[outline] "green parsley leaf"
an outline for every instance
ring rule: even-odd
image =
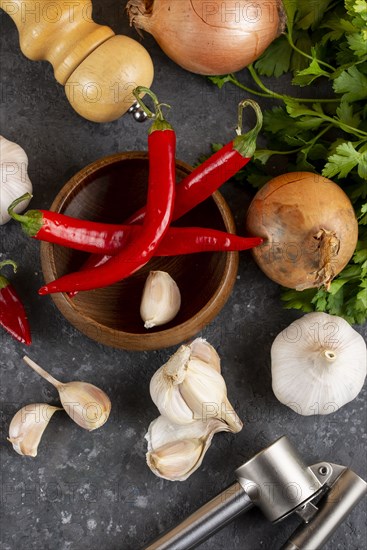
[[[220,90],[226,83],[231,81],[231,75],[229,74],[225,75],[213,76],[209,76],[208,78],[210,82],[211,81],[214,85],[215,84]]]
[[[292,50],[285,36],[281,36],[271,44],[260,58],[256,61],[255,66],[259,73],[260,74],[268,77],[273,76],[278,77],[290,70],[290,63],[292,52]]]
[[[311,312],[315,310],[312,305],[312,301],[317,293],[317,289],[308,289],[303,291],[290,290],[286,290],[283,292],[281,297],[284,302],[284,307],[287,309],[296,309],[301,310],[304,312]]]
[[[358,57],[362,57],[367,55],[367,36],[362,35],[362,33],[354,33],[346,37],[350,48]]]
[[[298,10],[297,19],[297,27],[305,30],[310,29],[315,29],[321,20],[324,14],[332,0],[309,0],[301,2],[292,2],[297,5]]]
[[[296,84],[302,86],[310,85],[313,81],[321,76],[329,76],[329,73],[321,68],[316,58],[316,51],[312,48],[312,54],[313,58],[310,64],[305,70],[299,71],[292,81],[292,84]]]
[[[293,0],[283,0],[282,3],[286,14],[287,22],[287,26],[290,33],[292,33],[293,29],[294,22],[297,9],[297,4],[298,3]]]
[[[329,41],[337,41],[344,37],[346,33],[350,32],[355,33],[356,29],[352,22],[348,20],[339,17],[338,13],[332,13],[327,19],[320,27],[322,28],[331,29],[328,33],[324,34],[321,41],[322,44],[325,44]]]
[[[346,70],[345,70],[334,80],[333,87],[336,93],[344,94],[342,97],[342,101],[353,102],[367,98],[367,77],[359,71],[357,67],[353,66]]]
[[[350,126],[358,127],[361,121],[361,118],[358,112],[354,113],[353,106],[345,101],[341,101],[340,105],[336,108],[336,114],[340,121]]]
[[[367,225],[367,203],[366,203],[364,204],[363,204],[360,210],[360,215],[358,216],[359,224],[363,225]],[[366,244],[366,257],[367,255],[367,242]]]
[[[361,153],[357,151],[351,142],[346,142],[337,146],[336,151],[333,155],[329,156],[328,161],[321,174],[326,177],[331,178],[336,175],[341,178],[346,177],[352,169],[358,166],[358,174],[363,178],[367,178],[367,152]]]

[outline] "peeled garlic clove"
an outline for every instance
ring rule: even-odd
[[[67,383],[62,383],[58,381],[32,360],[25,356],[24,361],[41,376],[52,384],[58,390],[61,402],[68,415],[81,427],[89,431],[95,430],[103,425],[108,419],[111,409],[111,402],[105,392],[91,384],[79,381],[75,381]]]
[[[228,431],[228,427],[222,422],[212,419],[206,423],[199,421],[192,422],[190,425],[176,425],[170,422],[166,417],[161,416],[152,422],[145,437],[148,442],[147,463],[151,470],[159,477],[173,481],[184,481],[195,471],[199,468],[208,449],[215,433],[222,431]]]
[[[179,386],[186,376],[187,364],[189,360],[191,351],[189,346],[183,345],[173,354],[165,365],[156,371],[151,380],[150,385],[150,393],[153,401],[161,414],[166,416],[173,422],[177,424],[185,424],[193,421],[193,413],[182,397]]]
[[[145,283],[140,309],[140,315],[144,322],[144,327],[148,329],[165,324],[172,320],[177,314],[181,305],[181,297],[179,289],[176,283],[168,273],[161,271],[151,271]]]
[[[210,354],[214,363],[208,363],[196,357],[192,353],[209,358],[209,354],[204,354],[202,346],[197,342],[192,351],[192,346],[181,346],[160,369],[156,372],[151,381],[150,388],[151,397],[162,415],[167,416],[171,422],[178,424],[186,424],[198,419],[204,421],[210,418],[217,418],[226,422],[231,432],[239,432],[242,428],[242,423],[235,412],[228,399],[226,385],[222,376],[218,371],[218,359],[211,350]]]
[[[278,400],[298,413],[305,416],[319,414],[325,415],[334,412],[357,396],[363,386],[366,375],[367,354],[366,345],[361,335],[354,330],[343,318],[322,313],[310,313],[295,321],[275,338],[271,351],[272,384],[274,393]]]
[[[44,431],[54,413],[62,408],[42,403],[33,403],[25,406],[16,413],[9,426],[9,434],[8,441],[12,443],[14,450],[21,455],[35,457],[37,456],[38,447]]]
[[[202,338],[197,338],[190,344],[191,352],[191,358],[195,358],[199,359],[213,368],[220,373],[221,371],[221,367],[220,358],[215,348],[204,339]]]

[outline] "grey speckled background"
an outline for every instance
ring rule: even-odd
[[[354,401],[331,416],[300,417],[277,402],[271,390],[269,350],[275,335],[297,317],[298,313],[281,309],[278,287],[263,276],[246,253],[241,256],[238,280],[230,299],[221,313],[202,333],[220,352],[230,397],[245,422],[244,430],[238,435],[221,434],[216,436],[201,469],[184,483],[172,483],[156,478],[145,465],[145,431],[157,412],[149,397],[148,384],[153,373],[169,356],[173,349],[148,353],[126,352],[107,348],[86,338],[64,320],[49,297],[39,298],[36,292],[42,281],[39,257],[39,244],[26,238],[13,222],[0,228],[1,258],[11,257],[21,265],[15,280],[28,309],[33,331],[33,346],[26,350],[1,331],[1,442],[2,508],[0,546],[4,550],[83,550],[136,550],[232,482],[234,468],[284,433],[289,435],[308,463],[326,460],[347,465],[366,478],[365,389]],[[137,125],[127,116],[112,124],[97,125],[83,120],[71,110],[47,62],[30,62],[20,53],[16,29],[10,18],[1,11],[1,133],[24,147],[30,158],[30,175],[34,185],[33,207],[47,207],[70,176],[87,164],[105,155],[119,150],[146,149],[146,125]],[[220,92],[199,76],[186,73],[167,59],[148,35],[143,42],[151,53],[156,67],[154,90],[172,106],[171,120],[178,131],[177,156],[190,164],[214,142],[225,142],[232,136],[239,91],[228,88]],[[113,407],[111,418],[104,428],[93,433],[84,432],[62,415],[55,415],[42,442],[37,459],[23,458],[14,453],[6,440],[8,425],[13,414],[25,403],[41,401],[57,403],[57,393],[22,363],[25,351],[61,379],[82,379],[100,386],[111,396]],[[200,547],[204,550],[271,550],[279,548],[299,522],[293,518],[273,527],[255,510],[234,522]],[[365,503],[359,505],[326,546],[326,550],[356,550],[366,547]],[[94,0],[95,20],[132,35],[123,12],[123,2]],[[240,225],[250,196],[228,186],[224,191]],[[366,326],[358,330],[366,336]]]

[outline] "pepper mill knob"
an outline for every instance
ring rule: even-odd
[[[33,60],[47,60],[52,64],[56,80],[65,87],[65,93],[72,107],[83,117],[94,122],[108,122],[116,119],[123,115],[135,101],[131,92],[137,86],[149,87],[153,79],[153,64],[148,52],[136,41],[126,36],[116,35],[109,27],[96,24],[91,18],[92,8],[91,0],[80,0],[73,2],[62,0],[0,0],[0,6],[14,21],[18,29],[21,49],[25,56]]]

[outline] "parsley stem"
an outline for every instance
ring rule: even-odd
[[[247,68],[249,71],[254,81],[259,87],[262,90],[267,93],[270,97],[278,99],[283,100],[285,96],[276,92],[273,91],[267,88],[260,79],[252,64],[250,64]]]
[[[263,149],[258,149],[255,153],[255,159],[257,153],[271,153],[271,155],[281,155],[294,154],[299,152],[306,147],[304,146],[306,145],[301,145],[301,146],[295,149],[291,150],[283,150],[283,151]],[[332,124],[330,124],[324,128],[310,141],[307,143],[307,147],[310,148],[319,140],[319,138],[332,128]]]
[[[249,88],[243,84],[236,78],[234,74],[230,74],[229,77],[230,77],[228,81],[240,88],[254,95],[255,95],[268,98],[273,98],[273,94],[271,92],[267,93],[262,93],[253,89]]]
[[[345,123],[341,121],[323,114],[321,114],[315,111],[313,115],[314,117],[319,118],[320,118],[326,122],[330,122],[332,126],[333,125],[339,127],[339,128],[347,133],[353,134],[357,137],[366,136],[367,138],[367,132],[360,130]]]
[[[332,124],[328,124],[324,129],[319,132],[314,139],[309,142],[310,146],[313,146],[319,139],[319,138],[332,128]]]
[[[263,153],[270,154],[269,156],[276,155],[284,155],[293,154],[299,152],[302,148],[304,146],[301,146],[296,149],[290,150],[283,150],[281,151],[277,150],[261,149],[257,149],[254,155],[255,159]]]
[[[333,72],[335,72],[335,68],[329,64],[319,59],[315,58],[303,51],[298,48],[294,43],[292,37],[290,33],[285,33],[287,39],[290,46],[298,53],[304,57],[312,61],[314,60],[320,65],[322,65],[328,68]]]
[[[299,98],[287,95],[277,93],[273,91],[266,87],[259,77],[255,69],[251,63],[247,68],[256,84],[260,87],[259,88],[268,94],[266,97],[283,101],[290,100],[305,103],[332,103],[336,102],[338,103],[341,101],[339,99],[331,98],[332,99],[320,98]],[[235,79],[230,81],[236,85],[240,84],[237,79]],[[261,95],[257,92],[254,92],[259,95]]]

